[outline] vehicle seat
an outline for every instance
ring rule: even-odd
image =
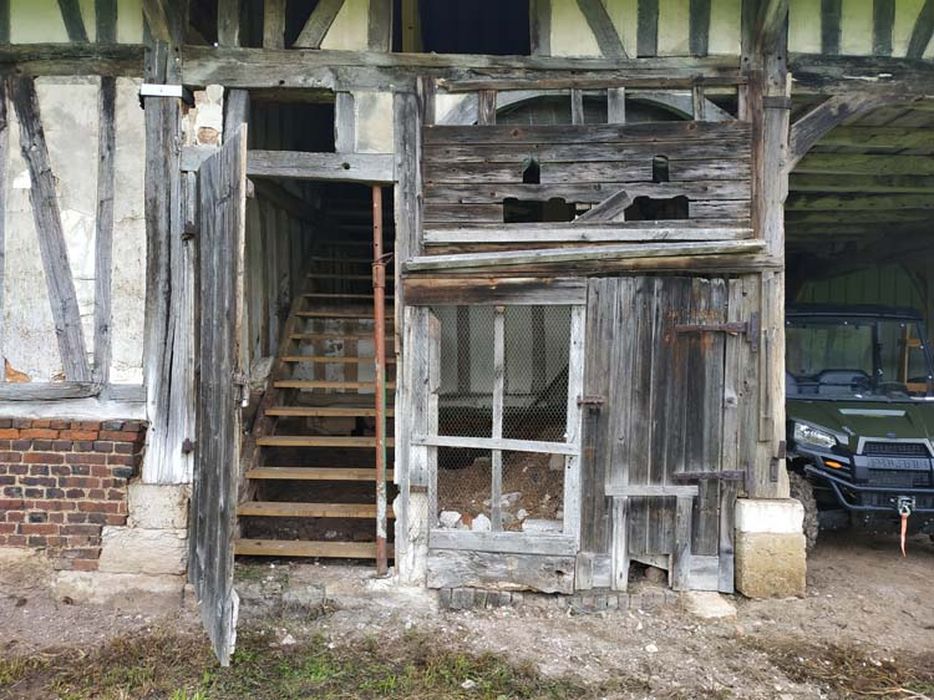
[[[860,370],[852,369],[841,369],[839,370],[825,370],[818,375],[818,393],[821,395],[848,395],[852,394],[857,384],[868,382],[870,378],[866,373]]]

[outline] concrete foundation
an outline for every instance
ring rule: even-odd
[[[736,589],[745,596],[752,598],[764,598],[804,596],[806,587],[806,567],[805,538],[802,531],[803,517],[803,508],[796,499],[739,499],[736,504],[735,575]]]

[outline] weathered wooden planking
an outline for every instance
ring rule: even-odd
[[[472,587],[515,591],[528,590],[550,593],[571,594],[573,590],[575,559],[573,555],[564,556],[525,554],[513,554],[435,549],[430,549],[427,558],[427,587],[434,588]]]
[[[708,201],[731,200],[750,200],[750,183],[746,179],[698,182],[647,183],[643,182],[617,183],[613,182],[551,185],[533,184],[489,184],[482,188],[469,184],[441,184],[425,183],[426,196],[434,204],[483,204],[512,197],[536,201],[545,201],[557,197],[563,197],[568,201],[597,204],[605,201],[610,196],[622,189],[631,197],[646,196],[665,198],[684,196],[692,200],[704,199]]]
[[[197,451],[191,503],[193,531],[190,540],[189,579],[195,588],[205,626],[221,665],[228,665],[234,646],[238,599],[233,587],[233,543],[237,495],[237,466],[240,456],[240,387],[234,383],[239,370],[241,325],[243,311],[242,284],[246,182],[246,128],[242,127],[228,137],[222,149],[203,164],[200,171],[201,315],[199,362],[201,370],[197,391]]]
[[[479,532],[443,529],[432,529],[429,534],[429,547],[436,549],[465,550],[535,555],[572,556],[577,553],[577,542],[573,536],[553,534],[533,534],[521,532]]]
[[[595,223],[590,226],[545,223],[541,224],[491,225],[478,224],[472,227],[435,229],[431,223],[425,228],[424,240],[425,246],[467,243],[507,243],[529,245],[545,243],[631,242],[666,241],[710,241],[739,240],[751,238],[752,229],[740,225],[735,221],[708,221],[707,225],[681,220],[652,222],[625,222],[610,224]]]
[[[15,77],[10,80],[12,101],[20,127],[21,152],[29,171],[31,184],[29,195],[59,349],[66,379],[81,382],[90,381],[92,372],[89,365],[74,282],[70,267],[55,183],[40,113],[34,80],[30,77]]]
[[[393,159],[392,155],[358,154],[342,153],[338,154],[312,153],[292,151],[250,150],[248,156],[248,172],[249,176],[323,180],[341,182],[389,183],[393,182]]]
[[[729,141],[737,144],[748,143],[752,133],[750,123],[738,120],[730,122],[705,122],[683,121],[614,124],[562,125],[498,125],[482,130],[469,126],[453,125],[439,125],[425,126],[424,135],[426,148],[441,145],[466,145],[481,146],[487,144],[517,145],[522,144],[629,144],[635,147],[652,143],[675,144],[692,141]]]
[[[487,280],[474,278],[460,278],[446,275],[440,277],[414,278],[408,277],[402,281],[407,304],[425,306],[446,304],[453,305],[490,305],[505,304],[562,305],[583,303],[586,295],[586,286],[582,280],[575,278],[531,279],[527,278],[492,278]]]

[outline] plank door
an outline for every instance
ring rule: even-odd
[[[230,137],[219,151],[203,162],[198,175],[199,207],[199,335],[197,359],[198,369],[196,412],[197,429],[192,500],[189,577],[199,601],[203,623],[221,665],[228,665],[235,644],[238,597],[233,588],[233,549],[241,435],[240,420],[241,391],[237,382],[241,370],[239,342],[243,305],[243,266],[246,177],[246,126]]]
[[[604,396],[604,405],[595,420],[589,440],[594,456],[593,487],[602,475],[607,491],[613,486],[680,486],[696,483],[700,491],[692,506],[690,589],[732,588],[732,535],[721,537],[721,471],[723,446],[726,333],[698,329],[726,324],[728,316],[728,292],[726,280],[663,276],[646,276],[592,280],[588,292],[588,337],[592,341],[602,337],[588,357],[586,393]],[[629,557],[657,562],[674,553],[676,498],[664,496],[630,498],[626,512]],[[592,538],[596,546],[612,546],[611,512],[606,502],[604,524],[590,524],[601,531]],[[686,473],[705,476],[687,481],[677,475]],[[721,583],[720,568],[728,572],[729,583]],[[600,507],[593,507],[590,512],[599,517]],[[723,527],[731,532],[732,522],[725,522]],[[721,538],[724,559],[721,565]]]

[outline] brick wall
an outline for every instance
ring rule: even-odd
[[[138,472],[146,429],[139,421],[92,421],[0,419],[0,546],[19,546],[46,550],[55,567],[60,569],[95,570],[100,552],[101,530],[104,525],[124,525],[127,517],[127,481]]]

